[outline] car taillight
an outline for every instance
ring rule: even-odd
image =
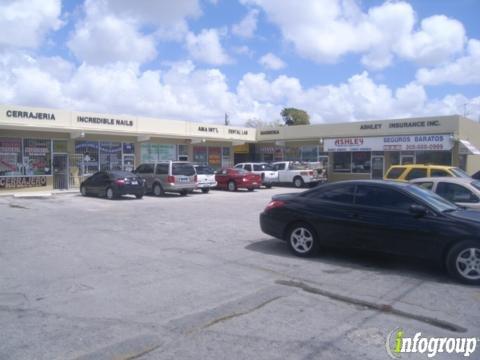
[[[273,200],[266,206],[265,211],[273,210],[271,209],[283,207],[285,204],[285,202],[283,201],[277,200]]]
[[[247,178],[242,178],[243,183],[244,182],[248,181]]]
[[[312,176],[314,175],[314,172],[313,171],[309,171],[309,175]]]
[[[173,176],[168,176],[167,178],[167,182],[170,183],[175,183],[175,177]]]
[[[115,184],[121,186],[125,185],[125,180],[123,179],[117,179],[116,181],[115,179]]]

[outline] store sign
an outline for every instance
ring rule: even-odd
[[[260,135],[276,135],[280,133],[279,130],[262,130],[264,131],[260,131]]]
[[[17,177],[0,177],[0,189],[16,189],[20,188],[39,187],[47,185],[47,180],[46,176],[19,176]]]
[[[231,135],[247,135],[249,134],[248,130],[244,129],[233,129],[229,128],[228,130],[228,134]]]
[[[119,127],[132,127],[135,125],[134,124],[133,120],[125,120],[121,119],[105,118],[92,117],[84,116],[77,116],[77,122],[79,123],[90,124],[105,125]]]
[[[199,132],[211,133],[215,133],[217,134],[219,133],[219,129],[216,127],[199,126],[198,129]]]
[[[34,112],[24,111],[11,110],[7,110],[5,115],[9,118],[31,119],[40,120],[55,120],[55,114],[51,113]]]
[[[369,123],[360,125],[360,130],[378,130],[382,129],[383,125],[384,125],[390,129],[405,128],[418,128],[437,127],[441,125],[440,120],[431,120],[427,121],[423,120],[415,121],[410,121],[401,121],[391,122],[387,124],[379,123]]]
[[[368,151],[432,151],[451,150],[453,143],[449,135],[441,134],[434,134],[430,135],[416,135],[373,137],[351,137],[328,139],[324,139],[324,149],[329,152]]]

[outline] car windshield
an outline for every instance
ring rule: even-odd
[[[469,178],[471,177],[463,170],[459,168],[455,167],[456,168],[452,168],[451,171],[456,177]]]
[[[188,163],[173,163],[172,166],[172,175],[181,175],[190,176],[195,175],[195,171],[194,166]]]
[[[197,174],[202,175],[212,175],[215,173],[214,169],[208,166],[198,166],[194,169],[196,169]]]
[[[418,186],[412,184],[407,187],[410,192],[416,196],[420,198],[437,211],[441,212],[457,210],[460,209],[456,205],[443,198],[431,191]]]
[[[471,185],[475,188],[479,190],[480,190],[480,182],[479,180],[475,180],[471,182]]]
[[[253,165],[254,171],[272,171],[274,170],[273,166],[272,166],[268,164],[255,164]]]

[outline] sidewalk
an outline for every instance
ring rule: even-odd
[[[1,192],[0,197],[4,197],[25,198],[47,198],[58,195],[71,194],[78,194],[80,189],[69,189],[67,190],[61,190],[39,191],[33,191]]]

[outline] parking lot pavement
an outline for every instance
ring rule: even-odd
[[[298,191],[290,188],[274,188],[270,190],[198,193],[184,197],[173,195],[161,198],[147,196],[142,200],[127,198],[115,201],[71,195],[54,196],[46,199],[22,199],[0,198],[0,275],[0,359],[228,359],[387,359],[385,343],[388,332],[401,327],[408,336],[420,332],[425,336],[447,337],[480,336],[480,289],[454,283],[433,265],[411,260],[338,250],[325,250],[314,259],[303,259],[292,256],[284,243],[261,233],[257,217],[273,194]],[[424,359],[427,355],[413,354],[408,359]],[[442,353],[435,358],[450,359],[452,355]]]

